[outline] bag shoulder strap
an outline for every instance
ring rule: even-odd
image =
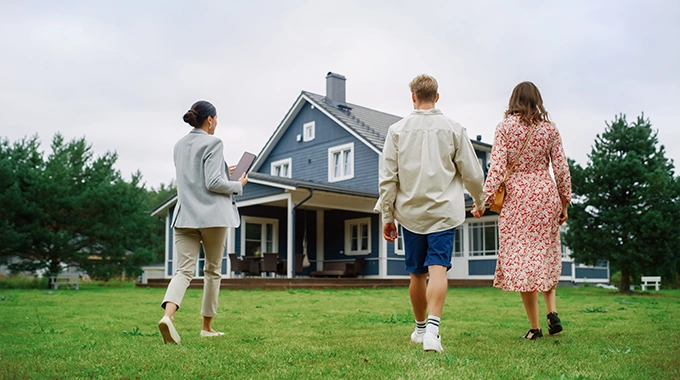
[[[534,130],[538,123],[536,123],[531,128],[527,138],[524,143],[518,155],[508,170],[507,169],[506,175],[503,181],[503,182],[507,181],[507,180],[522,154],[531,138]]]

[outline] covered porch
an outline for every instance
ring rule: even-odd
[[[334,186],[252,173],[249,179],[247,197],[236,198],[241,216],[241,226],[228,232],[225,252],[242,260],[249,260],[275,253],[279,264],[278,275],[291,279],[297,276],[317,275],[331,272],[323,267],[343,268],[339,263],[357,263],[356,276],[383,277],[387,275],[387,254],[380,232],[380,221],[373,209],[378,195]],[[239,273],[232,268],[233,256],[224,262],[227,266],[226,277],[230,278]],[[300,268],[301,257],[306,255],[309,266]],[[272,276],[271,265],[264,271],[266,275]],[[346,274],[352,276],[351,271]]]

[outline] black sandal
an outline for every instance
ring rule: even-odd
[[[529,340],[536,340],[537,338],[541,338],[543,337],[542,330],[540,329],[530,329],[524,336],[523,334],[523,338]]]
[[[548,314],[547,315],[549,330],[549,334],[552,335],[559,333],[563,330],[563,326],[562,328],[561,322],[556,312],[552,312]]]

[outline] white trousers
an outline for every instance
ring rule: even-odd
[[[172,302],[179,307],[195,272],[201,243],[205,254],[204,279],[204,290],[201,314],[206,317],[214,317],[217,313],[218,299],[221,280],[221,266],[226,243],[227,227],[197,228],[174,228],[175,236],[175,259],[178,263],[177,270],[169,284],[162,305],[164,309],[166,302]]]

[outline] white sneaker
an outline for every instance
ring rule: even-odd
[[[203,337],[215,337],[225,335],[225,333],[223,332],[209,331],[201,330],[200,336]]]
[[[176,330],[172,321],[169,317],[165,316],[159,321],[158,325],[161,335],[164,341],[164,343],[168,343],[179,344],[181,339],[179,335]]]
[[[423,342],[423,338],[425,334],[426,333],[418,333],[418,330],[417,327],[411,335],[411,342],[416,343],[421,343]]]
[[[441,344],[441,338],[438,334],[436,337],[433,333],[425,333],[423,337],[423,347],[424,351],[429,351],[442,352],[443,348]]]

